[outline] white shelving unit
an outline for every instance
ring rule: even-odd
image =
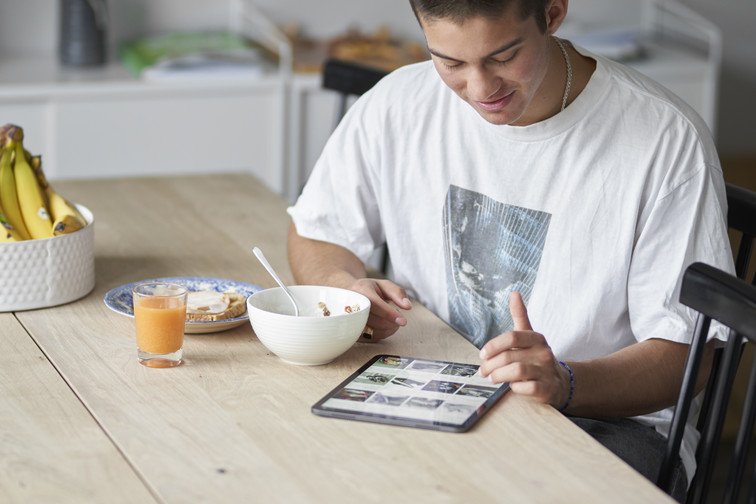
[[[715,135],[718,109],[718,98],[722,56],[722,34],[718,27],[677,0],[644,0],[642,24],[649,57],[633,65],[640,71],[664,84],[686,101],[702,116]]]
[[[235,0],[230,5],[230,28],[260,42],[280,57],[278,69],[259,77],[195,81],[148,82],[132,76],[119,61],[95,68],[74,68],[61,65],[53,54],[13,56],[0,60],[0,121],[16,123],[24,127],[27,149],[42,154],[48,176],[54,179],[153,175],[177,173],[206,173],[214,171],[250,171],[279,193],[284,193],[287,174],[284,168],[287,150],[287,90],[291,80],[291,48],[283,34],[247,1]]]

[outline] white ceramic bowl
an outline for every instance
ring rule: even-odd
[[[89,293],[95,285],[94,242],[94,216],[85,206],[76,206],[88,222],[87,226],[73,233],[42,239],[0,244],[0,312],[33,309],[58,305],[79,299]]]
[[[317,365],[329,363],[349,349],[360,336],[367,322],[370,309],[370,301],[365,296],[352,291],[332,287],[299,285],[288,287],[297,302],[300,312],[300,317],[293,316],[293,309],[283,290],[279,287],[267,289],[257,292],[248,297],[247,304],[250,323],[259,340],[271,351],[284,361],[299,365]],[[332,315],[326,317],[319,306],[320,301],[324,303]],[[347,314],[345,307],[359,306],[359,310]]]

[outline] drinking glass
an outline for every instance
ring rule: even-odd
[[[132,290],[137,343],[138,360],[142,364],[149,367],[172,367],[180,365],[183,360],[183,344],[185,325],[187,297],[188,290],[185,286],[162,282],[150,282],[136,285]]]

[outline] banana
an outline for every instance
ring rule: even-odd
[[[32,239],[48,238],[53,236],[52,221],[49,215],[34,171],[26,159],[22,141],[23,133],[19,127],[16,133],[6,145],[6,149],[15,148],[14,174],[16,181],[16,189],[19,206],[24,223],[29,234]]]
[[[5,212],[0,207],[0,243],[25,239],[47,238],[76,231],[88,225],[86,220],[73,204],[56,192],[47,181],[42,169],[41,156],[34,156],[23,148],[23,128],[12,124],[6,124],[0,128],[0,146],[5,145],[0,156],[0,203],[5,206]]]
[[[47,180],[42,169],[41,156],[31,156],[31,166],[35,174],[38,183],[41,188],[52,218],[53,223],[52,227],[54,236],[71,233],[80,229],[86,226],[87,222],[74,205],[54,190]]]
[[[0,160],[0,203],[5,210],[3,213],[7,224],[13,228],[21,239],[26,240],[31,238],[26,229],[21,213],[17,196],[15,176],[12,164],[12,159],[14,152],[13,148],[6,146],[3,150]]]
[[[26,157],[35,174],[39,186],[43,194],[43,198],[48,209],[49,207],[49,201],[47,197],[46,190],[49,184],[42,170],[41,161],[41,155],[33,156],[29,154]]]
[[[9,222],[5,216],[2,207],[0,207],[0,243],[6,243],[13,242],[22,241],[23,239],[18,232]]]

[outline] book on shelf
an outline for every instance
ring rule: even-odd
[[[224,31],[215,32],[184,32],[161,35],[140,37],[122,42],[118,47],[119,58],[132,74],[146,80],[184,80],[258,77],[275,66],[267,52],[252,42],[240,35]]]

